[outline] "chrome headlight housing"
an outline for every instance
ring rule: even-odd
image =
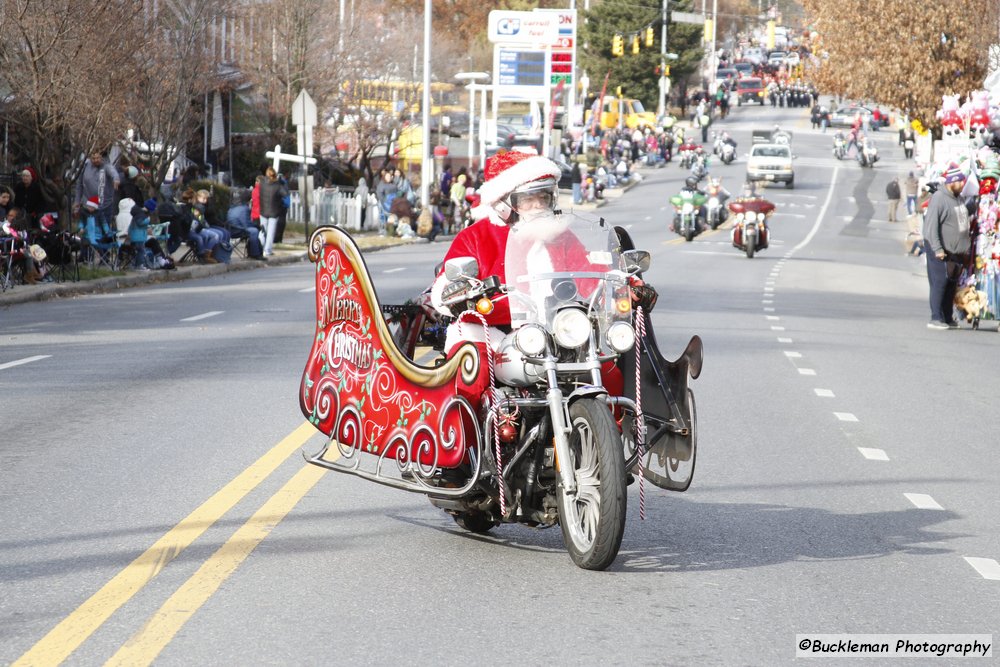
[[[633,347],[635,342],[635,335],[633,327],[629,323],[622,321],[611,323],[606,334],[606,339],[609,346],[615,351],[619,353],[624,353]]]
[[[543,328],[537,325],[528,324],[521,327],[515,332],[514,343],[518,350],[525,356],[533,357],[541,355],[545,350],[547,335]]]
[[[682,209],[682,213],[685,214],[689,214],[694,210],[692,204],[686,201],[683,205]]]
[[[587,343],[590,338],[592,327],[590,320],[586,313],[578,308],[565,308],[555,315],[552,326],[554,339],[562,347],[573,349],[578,348]]]

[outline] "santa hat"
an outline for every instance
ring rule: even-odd
[[[519,186],[548,177],[559,179],[562,170],[556,163],[544,157],[516,151],[507,151],[498,153],[487,160],[484,171],[485,183],[477,190],[480,197],[480,204],[472,210],[472,215],[477,219],[489,216],[492,222],[499,224],[505,223],[491,215],[494,205]]]
[[[30,176],[32,180],[37,180],[37,173],[33,167],[29,166],[22,170],[20,175],[22,176],[26,174]]]
[[[89,198],[84,204],[84,206],[97,210],[99,207],[99,198],[96,196]]]
[[[39,221],[42,228],[47,231],[51,229],[56,223],[55,217],[52,214],[48,213],[41,217]]]

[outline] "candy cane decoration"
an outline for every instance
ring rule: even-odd
[[[501,515],[505,517],[507,513],[505,487],[501,455],[501,448],[499,434],[499,423],[500,407],[499,394],[496,388],[493,363],[493,352],[490,338],[489,327],[483,315],[476,311],[470,309],[463,312],[458,319],[460,332],[463,323],[462,319],[466,314],[470,314],[477,318],[483,327],[486,344],[490,395],[492,403],[491,410],[493,414],[493,435],[497,478]]]
[[[645,520],[644,456],[645,452],[644,445],[645,427],[641,404],[641,378],[640,374],[641,364],[642,341],[645,335],[645,326],[643,308],[639,305],[636,310],[636,326],[638,334],[635,345],[635,361],[636,407],[635,416],[636,438],[636,448],[638,453],[639,479],[639,510],[640,520]]]

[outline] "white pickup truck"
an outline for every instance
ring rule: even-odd
[[[792,162],[793,158],[790,145],[786,143],[757,143],[752,145],[748,159],[746,180],[753,182],[759,181],[782,182],[790,189],[794,187],[794,172]]]

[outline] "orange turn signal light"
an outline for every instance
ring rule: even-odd
[[[485,297],[481,297],[476,303],[475,307],[477,312],[482,315],[487,315],[491,313],[494,309],[494,305],[492,301]]]
[[[630,298],[621,298],[616,301],[616,307],[619,313],[628,313],[631,308]]]

